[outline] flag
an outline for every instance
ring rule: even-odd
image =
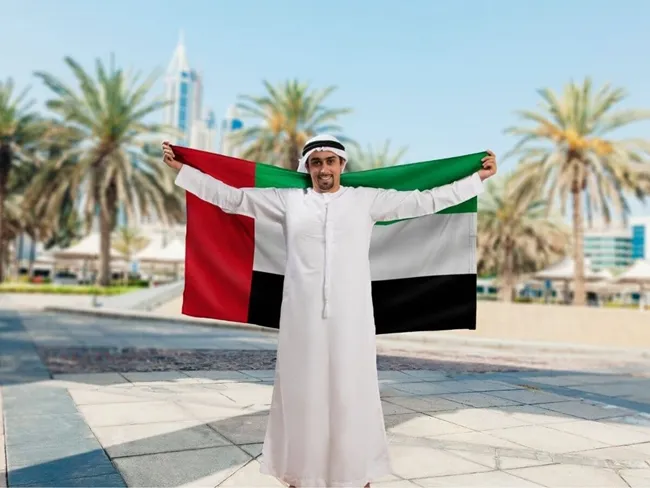
[[[377,223],[372,233],[370,253],[373,304],[377,334],[476,328],[476,224],[477,198],[472,199],[433,215],[399,221]],[[281,225],[263,220],[229,214],[187,192],[186,263],[182,313],[191,316],[254,324],[270,328],[279,328],[286,251]],[[341,185],[410,190],[424,190],[452,182],[472,174],[481,168],[481,158],[487,154],[483,152],[463,156],[342,174]],[[216,154],[175,146],[174,151],[178,160],[235,187],[305,188],[312,185],[308,175],[268,165]]]

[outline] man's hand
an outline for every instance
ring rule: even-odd
[[[482,181],[496,174],[497,170],[497,165],[496,158],[495,154],[491,151],[487,150],[488,155],[481,160],[483,169],[479,170],[479,175]]]
[[[183,165],[182,163],[176,160],[173,151],[169,142],[167,141],[162,142],[163,158],[164,163],[175,170],[180,170]]]

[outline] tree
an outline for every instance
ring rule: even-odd
[[[238,105],[243,117],[258,121],[258,125],[243,128],[233,138],[233,144],[243,149],[241,157],[297,170],[301,148],[307,140],[317,134],[330,133],[336,136],[343,142],[349,142],[344,136],[340,135],[341,128],[335,123],[340,116],[350,113],[351,109],[332,109],[325,107],[322,102],[336,90],[333,86],[320,90],[312,91],[308,85],[294,80],[273,86],[267,81],[263,82],[267,93],[261,97],[240,95]]]
[[[146,248],[150,241],[147,237],[141,234],[137,228],[121,227],[118,230],[113,243],[113,249],[122,255],[126,261],[130,263],[134,255]],[[128,282],[128,273],[125,273],[124,280],[126,285]]]
[[[501,298],[507,301],[512,301],[517,277],[523,274],[536,271],[562,256],[566,253],[569,240],[569,233],[558,217],[547,218],[547,203],[539,192],[522,191],[511,174],[486,182],[485,191],[480,197],[478,219],[478,253],[479,271],[496,271],[499,276]]]
[[[14,92],[15,88],[12,78],[4,82],[0,81],[0,240],[2,253],[6,246],[5,225],[6,225],[4,208],[8,194],[8,185],[13,170],[18,166],[27,162],[34,161],[39,142],[45,131],[46,127],[36,112],[31,109],[35,101],[26,99],[30,89],[26,89],[18,94]],[[0,283],[4,278],[4,266],[6,259],[5,255],[0,255]]]
[[[600,213],[606,222],[610,222],[614,210],[625,220],[629,211],[626,198],[629,193],[641,199],[647,194],[650,177],[650,166],[644,158],[650,147],[646,141],[634,139],[616,140],[611,138],[612,131],[650,117],[650,112],[616,108],[626,95],[625,90],[605,85],[595,93],[588,78],[580,85],[569,83],[560,98],[550,89],[539,90],[542,101],[539,112],[520,111],[518,116],[530,125],[523,127],[509,127],[505,132],[520,138],[510,155],[519,155],[519,183],[525,191],[537,191],[541,186],[548,197],[550,210],[559,201],[562,213],[565,213],[567,201],[571,200],[573,228],[573,251],[576,271],[574,305],[584,305],[586,301],[583,240],[585,208],[590,219],[593,213]]]
[[[391,166],[399,164],[407,150],[407,147],[402,147],[392,154],[390,146],[390,141],[386,140],[381,148],[374,148],[370,146],[365,150],[358,148],[354,146],[348,151],[349,155],[349,161],[346,167],[347,171],[359,171]]]
[[[184,201],[181,193],[174,186],[171,174],[146,149],[155,136],[160,140],[169,129],[156,124],[145,123],[145,119],[167,105],[162,101],[145,101],[157,77],[154,73],[140,83],[139,75],[131,76],[111,64],[107,68],[99,59],[96,64],[96,79],[94,79],[73,59],[66,57],[65,62],[72,71],[78,84],[77,91],[68,87],[52,75],[41,72],[35,73],[56,96],[47,102],[47,107],[57,115],[66,129],[79,131],[82,135],[79,143],[67,148],[59,159],[50,163],[49,170],[57,170],[56,179],[50,183],[52,189],[46,197],[48,207],[58,208],[68,192],[76,202],[83,201],[83,210],[87,230],[95,218],[99,217],[100,243],[100,265],[99,284],[104,286],[110,284],[110,262],[111,234],[116,224],[118,208],[121,204],[127,216],[127,220],[133,222],[137,214],[154,215],[165,223],[169,222],[170,207],[180,214]]]

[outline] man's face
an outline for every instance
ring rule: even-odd
[[[343,167],[341,158],[335,154],[329,151],[318,151],[311,154],[307,162],[307,168],[311,176],[314,189],[320,192],[332,192],[337,191],[340,186],[340,177]]]

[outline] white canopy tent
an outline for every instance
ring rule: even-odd
[[[52,252],[52,256],[58,260],[62,259],[71,260],[87,260],[99,258],[100,252],[100,237],[99,233],[92,233],[85,237],[78,243],[70,247],[64,249],[60,249]],[[110,256],[112,260],[124,260],[124,256],[113,249],[111,249]]]
[[[632,266],[615,278],[614,277],[613,282],[623,284],[634,284],[638,285],[640,292],[639,308],[643,310],[648,302],[646,294],[646,287],[650,286],[650,262],[646,260],[636,260]]]

